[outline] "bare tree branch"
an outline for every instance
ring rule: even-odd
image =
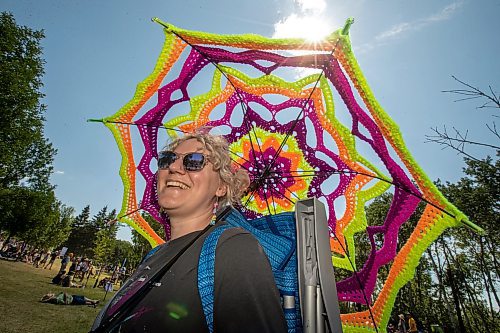
[[[454,135],[450,135],[447,129],[444,125],[442,131],[437,128],[431,128],[435,135],[426,135],[426,142],[436,143],[444,147],[442,149],[450,148],[467,157],[476,161],[481,161],[474,157],[465,151],[466,145],[474,145],[486,147],[498,150],[500,150],[500,146],[479,142],[473,141],[468,139],[468,130],[464,133],[461,132],[454,127],[453,126]],[[498,133],[495,124],[494,125],[493,129],[489,129],[498,137]],[[488,129],[490,127],[487,125]]]
[[[493,123],[493,128],[490,127],[490,125],[486,124],[486,126],[490,131],[491,132],[499,139],[500,139],[500,135],[496,127],[496,123],[494,121]]]
[[[465,98],[456,100],[454,102],[464,101],[469,99],[484,98],[488,100],[485,103],[477,107],[477,109],[486,108],[491,108],[500,109],[500,99],[498,95],[497,96],[489,84],[490,95],[477,88],[467,83],[462,81],[454,76],[452,78],[461,84],[471,89],[461,89],[447,90],[441,91],[447,93],[451,93],[459,95],[472,96],[472,97]]]
[[[426,142],[436,143],[442,146],[442,149],[450,148],[471,159],[477,161],[481,161],[470,154],[466,152],[466,146],[470,145],[486,147],[500,152],[500,145],[474,141],[468,139],[468,129],[464,133],[453,127],[454,134],[449,134],[445,125],[442,130],[440,130],[436,127],[430,129],[435,133],[432,135],[426,135]],[[454,76],[451,77],[465,87],[465,89],[444,90],[442,92],[465,96],[454,101],[455,102],[477,99],[482,100],[480,105],[475,108],[477,109],[491,108],[500,110],[500,100],[499,95],[495,93],[491,85],[488,85],[489,92],[485,92],[476,87],[461,80]],[[496,139],[500,140],[500,134],[496,126],[496,124],[493,120],[492,124],[486,124],[486,126]],[[500,116],[496,114],[493,114],[492,117],[498,118]]]

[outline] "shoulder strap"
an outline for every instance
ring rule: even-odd
[[[207,227],[201,231],[198,235],[176,254],[171,260],[166,263],[147,281],[134,290],[134,293],[124,296],[120,302],[120,306],[111,314],[98,323],[98,326],[94,329],[90,331],[93,333],[109,332],[113,330],[116,325],[120,323],[122,319],[127,313],[127,311],[131,309],[140,302],[143,298],[164,275],[170,268],[191,246],[194,243],[211,228],[211,225],[207,225]],[[226,207],[218,213],[216,223],[225,218],[230,211],[232,207]]]
[[[219,239],[223,232],[234,227],[226,224],[217,227],[206,237],[200,254],[198,268],[198,289],[209,332],[213,333],[214,329],[213,326],[214,316],[213,312],[214,300],[214,289],[215,267],[215,261],[216,247]]]

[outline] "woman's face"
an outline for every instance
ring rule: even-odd
[[[201,171],[188,172],[184,169],[183,162],[183,155],[173,163],[168,168],[158,171],[158,181],[157,188],[159,205],[165,209],[170,217],[177,216],[182,216],[186,217],[191,216],[200,215],[204,213],[208,210],[212,210],[216,196],[221,196],[225,194],[226,188],[222,182],[218,173],[214,171],[212,163],[208,162]],[[189,139],[178,145],[174,151],[179,154],[185,154],[193,152],[201,152],[208,156],[208,152],[201,143],[194,139]]]

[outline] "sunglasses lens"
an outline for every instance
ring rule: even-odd
[[[184,157],[183,162],[184,167],[186,171],[197,171],[202,170],[205,164],[205,156],[201,153],[189,153]]]
[[[174,152],[168,151],[163,151],[159,153],[158,164],[158,169],[165,169],[169,167],[172,163],[174,163],[177,158],[177,156]]]

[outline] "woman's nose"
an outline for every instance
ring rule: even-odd
[[[172,172],[184,173],[185,171],[183,165],[183,159],[181,158],[177,158],[174,162],[170,164],[169,169]]]

